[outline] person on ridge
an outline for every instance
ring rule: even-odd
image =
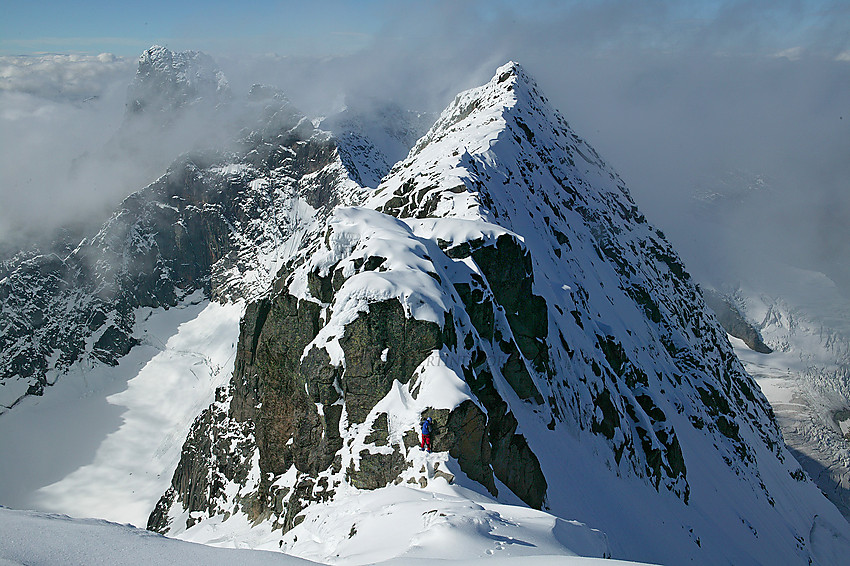
[[[422,429],[422,438],[420,448],[421,451],[427,449],[427,452],[431,453],[431,441],[432,421],[431,417],[427,417],[422,423],[421,427]]]

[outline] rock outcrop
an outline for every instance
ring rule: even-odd
[[[718,321],[728,334],[742,340],[750,349],[763,354],[768,354],[773,351],[765,344],[761,335],[757,328],[744,317],[731,299],[719,292],[712,289],[703,289],[706,304],[717,315]]]

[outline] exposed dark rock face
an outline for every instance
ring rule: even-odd
[[[435,419],[437,433],[433,441],[435,450],[443,450],[448,449],[450,455],[456,459],[461,468],[469,477],[485,486],[491,494],[497,494],[492,467],[492,447],[489,440],[487,424],[487,417],[480,408],[471,401],[465,401],[449,413],[444,427],[440,426],[440,418]]]
[[[463,425],[464,431],[470,437],[459,440],[464,444],[473,443],[470,447],[453,447],[462,469],[493,492],[491,472],[519,497],[532,507],[541,508],[544,502],[547,483],[536,457],[521,434],[516,434],[518,423],[494,385],[494,378],[486,362],[485,355],[480,350],[473,353],[470,367],[464,368],[464,377],[475,395],[487,410],[487,415],[478,417],[472,407],[462,405],[454,410],[459,412],[454,421]],[[487,420],[483,433],[469,430],[469,421],[480,421],[482,417]],[[480,435],[488,446],[479,450],[473,449]],[[477,468],[486,466],[483,472]]]
[[[325,424],[307,394],[307,376],[301,372],[301,355],[305,347],[315,336],[318,331],[319,306],[314,303],[300,301],[289,295],[282,295],[273,301],[263,300],[258,305],[257,325],[249,339],[256,346],[247,352],[241,349],[237,354],[234,382],[242,385],[235,390],[237,402],[248,414],[237,414],[240,419],[255,423],[255,433],[260,459],[260,469],[279,475],[292,465],[301,471],[315,473],[328,464],[327,446],[320,447]],[[251,316],[246,314],[246,320],[251,320]]]
[[[293,498],[297,490],[283,495],[286,505],[286,516],[277,515],[281,525],[290,529],[296,513],[308,503],[333,495],[330,486],[319,483],[321,474],[340,473],[340,418],[344,410],[350,423],[362,423],[372,408],[388,391],[394,381],[406,383],[422,360],[434,350],[442,348],[443,336],[439,325],[407,318],[396,299],[373,303],[348,326],[340,342],[346,357],[346,370],[332,364],[327,352],[314,346],[301,356],[320,329],[321,306],[315,302],[298,299],[283,291],[275,299],[264,299],[249,305],[242,323],[231,393],[232,397],[227,422],[237,423],[237,429],[253,427],[261,477],[258,492],[260,501],[274,502],[276,490],[266,478],[280,476],[294,466],[303,489],[300,498]],[[358,466],[351,466],[345,472],[353,486],[374,489],[391,483],[408,464],[398,446],[388,454],[361,452]],[[176,474],[171,489],[159,504],[150,521],[150,525],[161,526],[169,508],[177,501],[188,511],[192,490]],[[202,469],[215,466],[223,456],[210,449],[209,443],[194,444],[190,436],[180,468]],[[202,420],[194,425],[205,430],[205,436],[222,443],[234,428]],[[387,446],[388,429],[385,418],[374,425],[372,443]],[[275,510],[266,507],[249,514],[255,520]],[[233,476],[229,481],[244,484],[244,478]]]
[[[441,329],[437,324],[407,318],[400,303],[396,299],[369,304],[369,313],[364,313],[346,327],[340,344],[345,354],[346,370],[341,384],[350,421],[356,423],[363,422],[376,403],[386,395],[395,380],[405,385],[410,379],[416,367],[434,350],[439,350],[443,344]],[[381,357],[385,349],[387,354]]]
[[[168,514],[169,507],[176,501],[180,502],[188,514],[187,526],[194,522],[192,514],[214,515],[228,511],[217,506],[223,495],[227,483],[234,480],[246,484],[251,468],[251,456],[255,449],[252,424],[248,423],[243,425],[229,424],[229,435],[213,436],[208,433],[225,421],[227,408],[225,390],[221,387],[216,393],[216,401],[196,419],[189,432],[180,461],[174,473],[172,486],[163,496],[148,520],[147,529],[164,533],[172,526]],[[253,493],[239,500],[239,506],[247,512],[257,512],[259,506]],[[217,464],[214,468],[206,465],[210,461],[205,455],[213,455]]]
[[[360,489],[367,489],[372,490],[381,488],[396,482],[402,472],[411,466],[400,449],[395,445],[391,453],[374,453],[364,450],[359,453],[359,462],[357,468],[352,467],[347,470],[347,476],[352,485]]]
[[[546,301],[541,297],[533,294],[532,288],[534,281],[531,256],[515,239],[503,234],[497,240],[495,246],[484,246],[472,252],[472,257],[481,269],[487,280],[496,300],[503,308],[520,350],[525,358],[531,361],[536,370],[545,372],[548,364],[548,352],[545,341],[548,334],[548,318]],[[528,391],[522,398],[533,397],[539,403],[543,402],[538,391]],[[530,389],[534,387],[529,379],[523,379],[523,389]]]

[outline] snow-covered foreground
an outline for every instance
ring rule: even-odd
[[[304,520],[289,532],[272,531],[264,524],[254,530],[238,515],[226,520],[220,518],[204,521],[178,535],[181,539],[219,546],[249,546],[256,549],[281,550],[296,556],[332,564],[360,565],[388,561],[393,564],[402,564],[411,559],[472,560],[491,557],[516,558],[535,556],[568,556],[603,557],[609,555],[607,537],[599,531],[573,521],[566,521],[549,514],[522,506],[501,504],[489,497],[459,486],[451,485],[443,478],[437,477],[428,482],[427,487],[396,485],[372,491],[355,490],[328,503],[311,506],[303,514]]]
[[[115,565],[158,564],[274,564],[289,565],[325,563],[345,565],[382,564],[393,566],[439,562],[477,565],[539,566],[624,565],[636,563],[577,556],[581,553],[600,555],[608,545],[604,535],[579,523],[565,521],[548,514],[523,507],[499,504],[488,498],[438,479],[426,488],[396,486],[355,494],[306,511],[304,521],[281,539],[280,533],[251,527],[238,517],[222,522],[207,521],[184,533],[182,538],[207,542],[212,546],[171,539],[135,527],[91,519],[72,519],[66,516],[0,508],[0,566],[11,564]],[[292,555],[279,552],[281,547]]]
[[[199,412],[211,402],[216,388],[230,380],[243,303],[221,305],[202,299],[198,292],[173,309],[139,309],[137,337],[142,342],[115,366],[77,364],[68,375],[61,375],[43,397],[29,397],[13,410],[0,416],[0,425],[5,433],[0,436],[0,506],[64,513],[80,517],[95,517],[143,526],[154,505],[169,484],[189,425]]]
[[[122,525],[98,519],[73,519],[68,516],[0,508],[0,566],[19,565],[38,566],[107,564],[113,566],[158,566],[203,564],[208,566],[221,565],[275,565],[294,566],[314,563],[290,556],[257,551],[214,548],[175,540],[129,525]]]

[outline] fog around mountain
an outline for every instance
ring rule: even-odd
[[[379,29],[361,48],[331,57],[317,45],[303,45],[292,53],[274,54],[275,41],[258,36],[250,42],[220,41],[211,52],[231,82],[234,93],[244,94],[254,82],[277,86],[307,115],[326,115],[352,102],[377,98],[414,110],[440,111],[458,91],[481,83],[498,64],[510,59],[521,61],[575,128],[601,152],[627,182],[643,210],[670,235],[697,270],[707,252],[725,257],[779,252],[813,259],[846,274],[848,198],[850,115],[844,94],[850,90],[850,17],[842,3],[774,3],[768,8],[752,2],[724,2],[710,8],[660,3],[607,2],[600,4],[544,5],[524,10],[485,3],[443,3],[427,7],[388,8]],[[102,150],[122,121],[127,88],[135,69],[135,57],[33,55],[0,58],[2,167],[0,237],[7,242],[19,236],[110,209],[128,193],[161,174],[174,150],[190,149],[195,140],[182,140],[166,152],[143,139],[129,156],[103,158]],[[693,194],[720,187],[731,173],[769,179],[770,197],[753,199],[741,213],[723,212],[723,220],[742,236],[724,244],[711,232],[711,250],[702,245],[711,224],[695,224],[690,214]],[[173,42],[194,50],[205,48],[178,37]]]

